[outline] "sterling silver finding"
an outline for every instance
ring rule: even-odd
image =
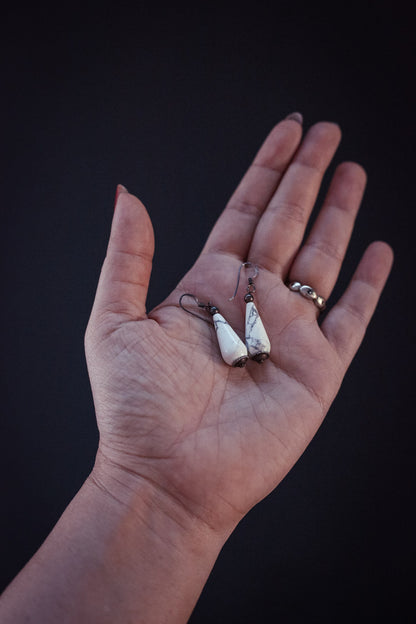
[[[326,306],[326,300],[322,296],[318,295],[312,287],[307,285],[303,285],[297,281],[293,281],[288,284],[289,289],[294,292],[298,292],[304,297],[312,301],[318,309],[318,310],[322,311]]]

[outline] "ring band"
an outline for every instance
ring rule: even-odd
[[[288,286],[290,290],[294,292],[298,292],[307,299],[312,300],[316,307],[321,311],[326,307],[326,300],[321,296],[317,294],[315,290],[311,287],[307,285],[302,285],[299,281],[290,282]]]

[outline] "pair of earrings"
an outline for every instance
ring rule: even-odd
[[[192,294],[186,293],[181,296],[179,302],[180,307],[190,314],[202,318],[184,306],[182,302],[184,297],[190,297],[194,300],[198,307],[203,309],[212,316],[222,358],[229,365],[235,367],[244,367],[249,358],[261,363],[270,356],[270,342],[254,302],[254,295],[256,291],[254,280],[258,274],[258,268],[256,265],[254,275],[249,277],[244,300],[246,304],[245,325],[245,345],[220,312],[217,307],[209,303],[202,303]],[[234,294],[229,300],[233,300],[237,294],[242,268],[252,266],[251,262],[245,262],[240,265],[238,275],[237,284]]]

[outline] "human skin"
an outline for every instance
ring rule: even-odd
[[[110,238],[86,335],[86,355],[100,437],[95,467],[45,543],[3,594],[0,610],[1,622],[176,623],[186,623],[225,541],[245,514],[277,486],[306,448],[322,422],[359,347],[389,273],[393,256],[388,244],[376,241],[367,248],[344,294],[319,321],[316,305],[286,287],[288,279],[311,285],[322,296],[328,299],[336,283],[366,184],[366,174],[360,165],[348,161],[337,166],[322,206],[305,243],[302,239],[326,170],[335,153],[342,135],[337,124],[319,121],[304,134],[299,116],[293,115],[273,128],[213,229],[197,261],[166,300],[147,314],[146,300],[154,248],[153,228],[143,203],[119,185]],[[178,304],[182,293],[192,293],[202,301],[212,301],[240,336],[244,333],[244,287],[230,303],[239,266],[246,260],[258,266],[255,301],[272,344],[270,358],[262,364],[249,360],[245,368],[230,368],[221,360],[213,324],[185,313]]]

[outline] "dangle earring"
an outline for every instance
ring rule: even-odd
[[[207,304],[201,302],[192,294],[186,293],[180,296],[179,303],[180,307],[185,311],[207,322],[207,320],[184,306],[181,300],[185,297],[191,297],[200,309],[201,307],[212,316],[220,350],[223,359],[229,366],[236,367],[244,367],[248,359],[247,347],[241,340],[229,324],[220,313],[217,307],[208,302]]]
[[[261,363],[270,357],[270,353],[271,345],[258,311],[254,302],[254,295],[256,288],[254,284],[254,280],[257,276],[259,271],[257,266],[255,266],[255,272],[253,276],[248,278],[248,283],[244,300],[246,304],[245,325],[245,339],[249,355],[249,357],[259,363]],[[240,280],[241,270],[244,267],[249,267],[253,266],[251,262],[243,262],[240,266],[238,276],[237,285],[233,296],[229,300],[233,300],[237,293]]]

